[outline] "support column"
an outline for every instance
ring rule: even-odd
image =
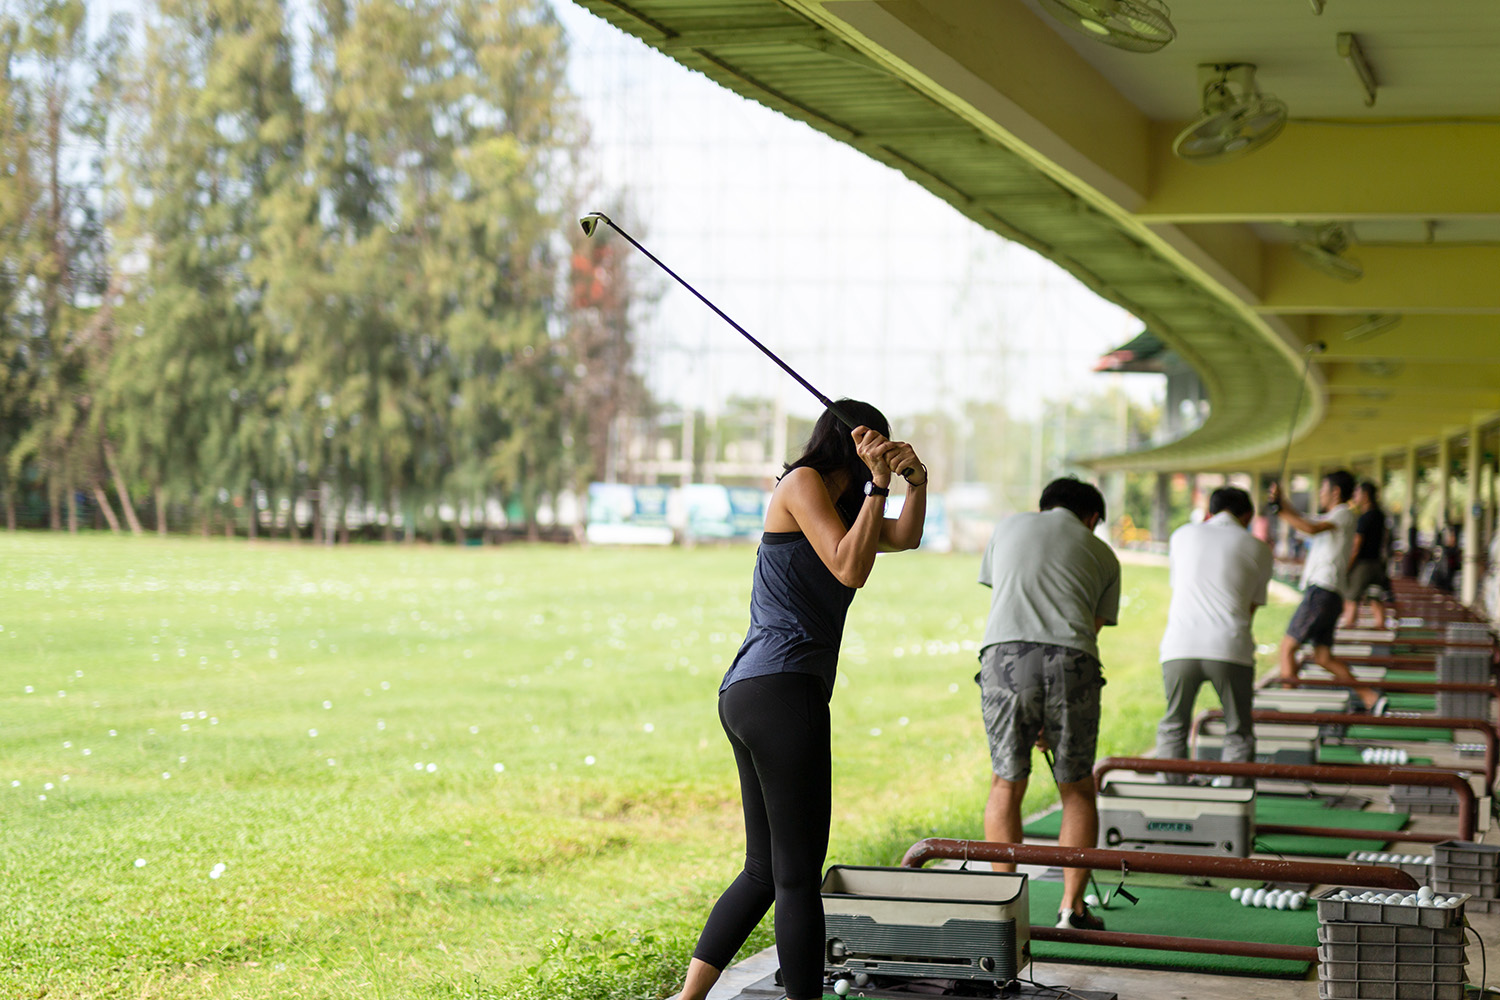
[[[1168,536],[1168,522],[1170,503],[1170,473],[1158,472],[1155,476],[1152,510],[1151,535],[1153,542],[1166,543]]]
[[[1467,496],[1463,519],[1461,601],[1466,606],[1472,606],[1478,593],[1478,581],[1483,548],[1483,542],[1479,530],[1479,514],[1482,506],[1480,474],[1483,445],[1482,425],[1476,417],[1471,420],[1466,466]]]
[[[1417,456],[1415,444],[1407,446],[1404,471],[1407,495],[1402,513],[1401,526],[1403,540],[1410,537],[1411,530],[1417,526],[1416,516],[1418,475]]]
[[[1496,524],[1497,514],[1500,514],[1500,457],[1497,457],[1496,462],[1490,464],[1490,499],[1485,506],[1485,541],[1489,541],[1496,536]]]
[[[1446,436],[1439,439],[1438,458],[1439,473],[1438,482],[1438,514],[1437,518],[1439,531],[1450,522],[1451,481],[1451,442]]]
[[[1111,540],[1117,544],[1119,540],[1121,520],[1125,513],[1125,502],[1127,493],[1126,474],[1123,470],[1103,475],[1103,492],[1106,499],[1107,517],[1107,524]]]

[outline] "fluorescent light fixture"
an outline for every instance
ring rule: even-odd
[[[1337,34],[1336,48],[1340,57],[1346,61],[1354,72],[1365,96],[1364,101],[1365,106],[1370,107],[1375,104],[1377,85],[1375,78],[1356,35],[1346,32]]]
[[[1356,341],[1376,336],[1392,329],[1401,322],[1402,316],[1397,313],[1388,313],[1384,314],[1372,314],[1363,322],[1345,331],[1342,337],[1347,341]]]

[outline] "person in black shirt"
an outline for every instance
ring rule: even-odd
[[[681,1000],[702,1000],[774,902],[775,938],[788,1000],[821,1000],[823,995],[824,921],[820,888],[831,817],[831,741],[829,708],[845,616],[856,590],[866,584],[878,552],[917,548],[922,538],[927,472],[908,443],[889,441],[889,423],[873,405],[845,399],[834,404],[860,426],[849,432],[830,409],[818,420],[802,456],[789,465],[771,495],[752,580],[750,628],[719,689],[719,716],[734,753],[739,774],[746,833],[745,867],[713,907],[689,964]],[[903,508],[895,519],[883,516],[893,473],[909,471]]]
[[[1387,529],[1385,515],[1378,501],[1379,488],[1374,482],[1363,481],[1355,488],[1354,505],[1359,514],[1351,553],[1344,612],[1340,625],[1346,628],[1353,625],[1360,602],[1368,596],[1371,601],[1374,629],[1386,628],[1386,607],[1393,599],[1387,567],[1386,552]]]

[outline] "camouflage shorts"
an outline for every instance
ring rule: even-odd
[[[990,645],[980,652],[981,671],[975,676],[981,690],[981,704],[995,774],[1004,780],[1021,781],[1030,776],[1032,749],[1039,734],[1056,755],[1052,774],[1058,783],[1074,782],[1089,777],[1095,758],[1100,718],[1100,690],[1104,684],[1100,661],[1081,651],[1056,645],[1027,642],[1009,642]]]

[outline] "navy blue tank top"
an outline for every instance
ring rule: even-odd
[[[819,557],[811,543],[802,532],[764,532],[757,554],[750,601],[751,621],[745,638],[721,684],[720,693],[738,680],[780,673],[801,673],[819,676],[831,698],[844,623],[856,590],[841,584]]]

